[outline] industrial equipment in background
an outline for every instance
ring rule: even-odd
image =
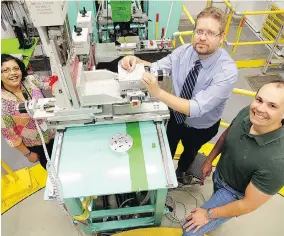
[[[14,33],[16,36],[19,42],[19,49],[27,49],[31,48],[34,43],[34,28],[32,22],[30,21],[28,16],[24,13],[20,12],[21,14],[20,16],[18,15],[16,10],[15,10],[13,1],[1,1],[2,11],[1,19],[2,27],[6,28],[6,26],[2,18],[3,16],[7,22],[12,26]],[[26,8],[25,4],[22,4],[18,2],[17,4],[19,8],[20,9],[25,10]]]

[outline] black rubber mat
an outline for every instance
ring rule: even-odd
[[[246,78],[246,80],[252,89],[253,91],[257,92],[261,86],[262,86],[267,83],[277,80],[283,80],[283,79],[280,75],[276,74],[271,74],[273,75],[262,75],[248,76],[244,77]]]

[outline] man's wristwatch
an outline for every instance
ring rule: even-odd
[[[206,213],[206,217],[208,220],[212,220],[213,218],[213,214],[211,209],[207,209]]]
[[[24,155],[24,156],[29,157],[31,155],[31,151],[29,149],[29,153],[25,154]]]

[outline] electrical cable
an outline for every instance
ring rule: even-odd
[[[72,225],[74,225],[74,226],[80,235],[83,236],[82,231],[81,233],[81,228],[76,225],[73,221],[73,217],[65,206],[65,204],[61,195],[60,188],[60,181],[55,170],[53,163],[52,163],[47,150],[46,144],[45,144],[43,135],[41,130],[36,119],[35,120],[35,124],[40,136],[42,142],[45,155],[47,162],[48,167],[47,170],[49,170],[48,173],[48,175],[51,181],[56,197],[56,199],[58,202],[59,207],[65,212]],[[26,104],[28,103],[25,103],[25,107],[27,111],[29,111],[27,106]],[[51,175],[53,174],[54,176]]]
[[[63,200],[62,194],[60,190],[60,181],[58,177],[55,169],[53,163],[52,163],[48,153],[47,149],[42,132],[36,119],[34,119],[36,127],[40,137],[44,151],[47,162],[47,170],[49,178],[52,184],[52,186],[54,190],[56,199],[60,208],[64,211],[71,223],[76,229],[81,236],[83,236],[82,231],[81,233],[80,227],[78,228],[75,223],[74,225],[73,218],[73,217],[67,209]],[[28,108],[28,101],[25,101],[25,110],[26,108],[28,114],[32,117],[30,112]]]
[[[126,203],[132,200],[136,200],[134,198],[130,198],[126,200],[120,204],[119,208],[120,208]]]
[[[188,212],[186,205],[184,203],[177,201],[174,200],[172,196],[168,195],[167,194],[166,203],[167,205],[173,208],[173,213],[171,213],[171,212],[165,215],[172,223],[178,223],[182,226],[184,224],[182,224],[185,220],[187,216],[187,212]],[[178,217],[176,214],[177,206],[177,204],[181,204],[183,206],[184,210],[184,217],[180,219]],[[172,202],[172,203],[169,202],[169,198]]]
[[[172,0],[171,3],[171,5],[169,13],[167,22],[166,27],[165,33],[164,36],[166,38],[167,33],[169,25],[170,20],[172,13],[173,6],[174,2],[174,0]]]
[[[149,199],[150,197],[151,191],[148,191],[147,194],[144,199],[140,204],[139,206],[141,206],[145,204]]]
[[[168,194],[166,200],[166,205],[167,205],[173,209],[173,211],[166,214],[165,216],[171,221],[172,221],[172,225],[174,223],[179,223],[182,227],[184,222],[185,222],[188,215],[188,210],[185,204],[181,202],[177,201],[176,202],[172,196]],[[185,212],[183,217],[181,218],[179,218],[176,214],[177,208],[177,204],[179,204],[183,206],[184,212]],[[198,198],[188,190],[188,188],[184,186],[181,187],[181,188],[186,191],[189,195],[195,199],[196,205],[196,209],[198,206]],[[204,195],[199,191],[204,201],[202,205],[206,202]]]

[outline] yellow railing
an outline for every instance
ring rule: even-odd
[[[183,38],[181,37],[184,36],[191,36],[195,33],[192,31],[183,31],[179,32],[175,32],[173,35],[173,47],[176,47],[176,37],[178,37],[180,42],[181,42],[182,45],[186,44],[185,43]],[[191,42],[193,42],[193,36],[191,39]]]
[[[234,93],[234,94],[247,96],[252,97],[254,98],[256,94],[256,92],[251,91],[242,89],[234,88],[232,92]],[[231,125],[230,124],[225,122],[226,121],[221,120],[220,125],[222,127],[227,128]]]
[[[227,0],[225,0],[223,1],[228,8],[232,11],[235,12],[235,10],[232,6],[230,2]]]
[[[242,89],[234,88],[233,91],[234,94],[242,95],[247,96],[253,97],[254,98],[256,94],[256,92],[251,91]]]
[[[222,127],[227,128],[231,125],[230,124],[225,122],[222,120],[221,119],[220,126]]]
[[[1,161],[1,166],[12,178],[11,177],[11,182],[15,183],[19,178],[11,168],[2,160]],[[1,172],[1,176],[4,182],[6,183],[10,183],[10,180],[2,173]]]
[[[195,25],[195,22],[193,18],[189,12],[188,11],[185,5],[183,3],[182,8],[182,9],[191,23],[193,25]]]
[[[261,41],[243,42],[239,42],[241,34],[241,33],[246,22],[246,17],[249,15],[266,15],[273,16],[277,22],[280,19],[276,17],[276,15],[280,14],[284,14],[284,10],[280,10],[274,9],[275,10],[255,11],[245,11],[241,13],[237,12],[236,10],[229,1],[225,0],[223,2],[229,10],[228,20],[227,21],[224,33],[225,35],[225,39],[223,43],[222,44],[223,47],[225,43],[230,46],[233,46],[231,53],[231,55],[235,52],[238,46],[258,45],[267,44],[274,44],[276,40],[272,40],[270,37],[271,40],[267,41]],[[234,15],[236,16],[240,16],[242,17],[236,33],[236,42],[228,42],[227,39],[228,32],[231,24],[232,19]],[[278,32],[274,32],[274,36],[276,36]],[[280,43],[284,43],[284,40],[280,40]],[[279,28],[277,27],[273,27],[277,29]],[[281,20],[280,24],[283,23]],[[273,21],[272,24],[273,26]]]
[[[185,43],[181,35],[180,34],[179,39],[182,45],[186,44]]]
[[[207,0],[206,8],[210,7],[212,2],[212,0]]]
[[[175,32],[173,35],[173,42],[172,40],[173,47],[176,47],[176,38],[178,37],[180,42],[181,42],[182,45],[186,44],[185,43],[183,38],[181,37],[184,36],[192,36],[194,34],[193,31],[183,31],[179,32]],[[182,9],[185,14],[192,25],[195,25],[195,22],[193,18],[189,12],[184,4],[182,5]],[[193,42],[193,36],[191,39],[191,42]]]
[[[225,44],[232,47],[230,54],[232,55],[237,51],[238,46],[259,45],[266,45],[275,43],[275,39],[271,36],[273,34],[275,37],[276,31],[273,33],[273,29],[268,25],[267,25],[266,29],[271,28],[271,34],[270,34],[263,29],[261,30],[263,33],[269,40],[262,41],[240,42],[241,34],[244,26],[246,22],[247,15],[259,15],[268,14],[268,17],[272,17],[273,21],[271,19],[271,24],[269,23],[273,28],[277,30],[278,28],[274,26],[275,22],[283,23],[281,19],[275,16],[279,14],[284,14],[284,10],[280,10],[272,6],[271,7],[272,10],[266,11],[253,11],[237,12],[236,10],[228,0],[223,0],[224,4],[225,4],[228,11],[228,15],[226,24],[224,32],[224,40],[221,45],[223,47]],[[236,63],[238,68],[255,67],[261,67],[266,64],[267,58],[261,59],[263,58],[257,58],[259,59],[236,61]],[[227,38],[234,15],[242,18],[237,29],[236,38],[235,42],[228,42]],[[182,36],[193,36],[193,31],[183,31],[181,32],[175,32],[173,36],[173,46],[176,47],[177,36],[182,45],[186,44]],[[185,5],[182,5],[182,9],[186,15],[191,24],[195,25],[195,21],[186,8]],[[283,61],[280,59],[274,59],[268,66],[276,66],[278,65]],[[206,7],[211,6],[213,1],[208,0]],[[284,39],[279,41],[279,43],[284,43]],[[191,37],[191,44],[193,41],[194,37]]]

